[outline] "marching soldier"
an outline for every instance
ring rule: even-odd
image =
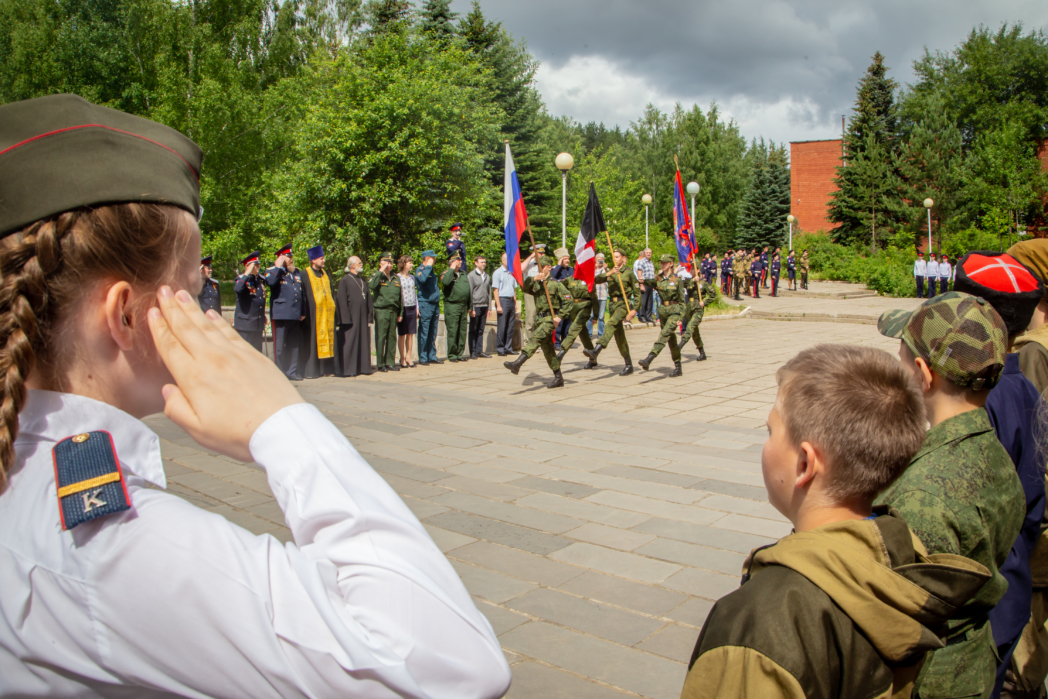
[[[550,272],[555,262],[552,258],[545,256],[538,259],[539,272],[535,275],[524,279],[523,292],[534,297],[536,306],[536,319],[535,330],[517,358],[511,362],[504,362],[504,366],[517,376],[520,368],[540,347],[550,368],[554,374],[554,379],[546,388],[562,387],[564,383],[560,367],[560,361],[554,349],[554,331],[562,316],[570,312],[573,305],[573,299],[571,294],[562,282],[549,280]],[[550,303],[555,307],[550,310]]]
[[[802,289],[807,290],[808,288],[808,277],[810,266],[808,251],[804,249],[802,256],[800,265],[801,269],[801,285]]]
[[[684,289],[680,279],[672,271],[674,261],[671,255],[661,255],[660,260],[661,270],[655,279],[646,279],[642,282],[656,291],[661,299],[661,306],[659,310],[659,319],[662,331],[646,358],[639,361],[640,366],[645,370],[649,369],[651,363],[668,343],[675,366],[671,376],[676,377],[682,375],[680,348],[677,341],[676,330],[684,310]]]
[[[628,310],[627,299],[638,291],[640,284],[628,261],[626,254],[621,250],[617,249],[612,252],[615,266],[604,274],[596,274],[595,283],[607,283],[608,289],[609,318],[605,323],[604,332],[592,350],[582,351],[595,365],[598,356],[614,339],[625,364],[620,376],[626,376],[634,373],[628,343],[623,325],[636,315],[636,309]]]
[[[469,312],[472,307],[472,294],[467,274],[462,269],[462,259],[459,249],[448,247],[449,267],[441,277],[440,282],[444,296],[444,313],[446,330],[447,356],[450,362],[468,361],[469,354],[465,349],[468,327]]]
[[[203,282],[201,290],[197,297],[198,302],[203,312],[213,310],[221,316],[222,312],[219,286],[218,282],[211,277],[212,273],[212,264],[213,256],[209,255],[201,258],[200,268],[200,272]]]
[[[234,328],[242,338],[260,352],[263,352],[263,338],[266,321],[265,314],[265,289],[264,278],[259,275],[261,251],[255,250],[241,261],[245,272],[236,279],[234,286],[236,296],[236,308],[234,316]]]
[[[580,337],[585,350],[595,349],[587,327],[590,319],[599,307],[595,295],[589,291],[587,283],[583,280],[572,277],[561,280],[573,298],[573,304],[566,317],[571,322],[560,344],[561,348],[557,355],[558,361],[562,361],[567,352],[573,345],[576,339]],[[593,369],[598,365],[594,359],[590,359],[589,363],[582,368],[586,369]]]
[[[301,380],[298,374],[299,354],[302,342],[302,322],[306,315],[301,273],[294,265],[291,244],[286,244],[278,251],[274,266],[267,270],[265,280],[270,292],[270,316],[273,327],[273,338],[276,364],[290,380]]]
[[[451,230],[451,237],[446,243],[446,250],[450,259],[452,253],[458,253],[460,260],[460,269],[466,270],[467,266],[467,262],[465,245],[461,238],[462,226],[462,222],[457,222],[452,225]]]
[[[681,339],[681,348],[685,345],[689,339],[693,339],[696,347],[699,351],[698,361],[703,361],[707,359],[699,330],[704,314],[705,304],[716,296],[716,292],[712,283],[704,282],[701,288],[702,293],[700,300],[699,283],[696,278],[684,280],[683,285],[688,295],[684,319],[685,329]]]
[[[402,312],[402,291],[400,278],[394,268],[394,260],[392,252],[384,252],[380,258],[380,268],[369,281],[369,286],[372,293],[375,323],[376,361],[379,372],[400,371],[395,359],[397,343],[396,327]]]

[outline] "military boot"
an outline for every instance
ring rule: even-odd
[[[625,365],[623,369],[620,373],[620,376],[627,376],[632,374],[634,370],[631,361],[627,359]]]
[[[597,361],[595,359],[591,359],[583,368],[589,370],[596,369],[598,365]]]
[[[567,352],[567,349],[561,349],[557,354],[556,356],[558,361],[562,361]]]
[[[639,366],[646,371],[648,370],[651,363],[656,357],[655,353],[650,353],[645,359],[639,360]]]
[[[707,360],[707,356],[703,347],[697,349],[699,349],[699,356],[697,360],[698,361],[703,361]]]
[[[564,386],[564,382],[562,374],[560,370],[556,370],[554,373],[554,377],[553,381],[546,387],[551,389]]]
[[[675,367],[674,371],[669,375],[672,377],[678,377],[683,375],[681,363],[679,360],[674,362]]]
[[[518,375],[520,369],[528,357],[522,352],[516,359],[511,362],[504,362],[504,366],[511,371],[514,375]]]
[[[597,358],[600,353],[605,347],[601,344],[597,344],[593,349],[584,349],[583,354],[593,362],[595,363]]]

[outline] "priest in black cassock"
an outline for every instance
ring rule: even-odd
[[[362,263],[358,257],[354,256],[349,258],[346,269],[347,274],[341,278],[336,294],[336,372],[338,376],[348,377],[373,374],[369,326],[374,320],[372,297],[368,282],[361,277]]]
[[[303,274],[302,288],[307,301],[307,314],[302,323],[302,350],[300,354],[300,363],[305,356],[304,368],[301,375],[304,379],[335,375],[335,299],[331,277],[324,269],[325,261],[323,248],[319,245],[307,250],[310,265]]]

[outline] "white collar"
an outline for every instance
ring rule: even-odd
[[[106,403],[79,395],[39,390],[29,390],[25,406],[19,415],[19,440],[28,439],[56,442],[80,433],[103,430],[111,434],[122,469],[166,490],[166,476],[164,472],[158,436],[141,421]]]

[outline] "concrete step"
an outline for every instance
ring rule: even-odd
[[[748,315],[749,318],[756,319],[787,321],[824,322],[860,324],[876,325],[879,317],[854,314],[799,313],[772,311],[759,311],[755,309],[751,309]]]

